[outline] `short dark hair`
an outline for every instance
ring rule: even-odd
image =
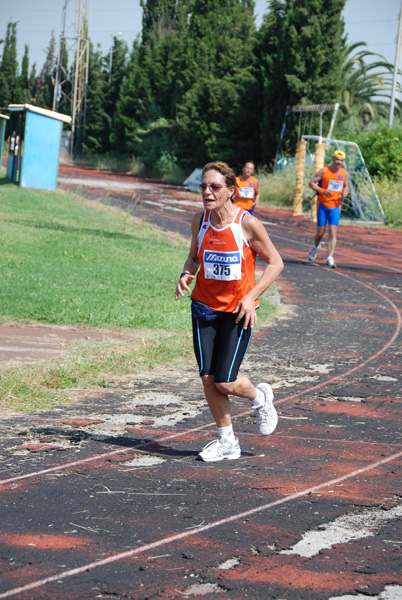
[[[252,163],[254,166],[255,169],[256,165],[255,161],[254,161],[250,159],[251,160],[246,160],[243,164],[243,169],[247,163]]]
[[[229,187],[236,187],[236,177],[235,172],[231,169],[227,163],[220,161],[216,161],[208,163],[203,167],[202,176],[209,170],[214,170],[218,172],[225,177],[226,185]]]

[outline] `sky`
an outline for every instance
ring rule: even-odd
[[[62,9],[66,0],[0,0],[0,38],[4,38],[9,20],[17,21],[18,61],[20,65],[25,43],[29,45],[30,66],[36,61],[38,73],[43,65],[52,30],[54,31],[58,47],[61,28]],[[367,42],[367,50],[383,55],[393,65],[395,61],[396,45],[398,30],[398,19],[402,0],[347,0],[343,15],[349,42]],[[87,0],[90,5],[89,32],[91,40],[95,45],[100,44],[102,52],[106,53],[110,49],[112,37],[120,34],[131,48],[133,41],[141,31],[142,9],[138,0]],[[73,26],[78,0],[68,0],[68,15],[66,25],[66,36],[74,36]],[[260,25],[267,6],[267,0],[256,0],[256,25]]]

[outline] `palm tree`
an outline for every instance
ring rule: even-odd
[[[393,70],[394,66],[386,61],[383,56],[360,48],[366,46],[366,42],[359,42],[345,46],[344,57],[345,86],[342,95],[341,110],[350,117],[350,126],[360,127],[388,114],[392,87]],[[402,103],[397,99],[396,111],[402,113]],[[401,91],[400,85],[398,91]]]

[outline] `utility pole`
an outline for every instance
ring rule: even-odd
[[[397,42],[395,60],[393,79],[392,89],[391,96],[389,118],[388,125],[390,129],[393,123],[393,119],[394,113],[396,92],[397,84],[399,73],[399,69],[401,57],[402,31],[402,0],[401,5],[399,16],[399,25]]]
[[[89,18],[89,8],[90,0],[75,0],[75,10],[72,17],[72,11],[68,10],[74,0],[63,0],[62,16],[59,52],[57,62],[53,101],[53,110],[57,111],[61,108],[71,116],[71,131],[69,143],[69,153],[71,157],[81,153],[82,143],[84,139],[85,113],[85,105],[87,93],[89,68],[89,36],[88,32]],[[73,63],[69,73],[67,67],[65,53],[71,53],[73,57]]]

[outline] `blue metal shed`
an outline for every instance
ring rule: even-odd
[[[57,181],[61,136],[63,123],[70,123],[72,117],[28,104],[9,104],[8,109],[11,113],[12,129],[20,134],[20,141],[17,153],[9,154],[7,169],[7,177],[21,187],[50,190],[55,190],[57,186]]]

